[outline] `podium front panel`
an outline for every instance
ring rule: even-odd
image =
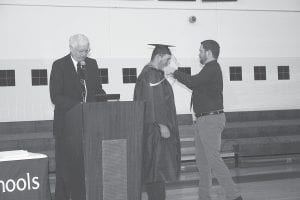
[[[67,146],[77,149],[70,152],[70,162],[73,167],[71,176],[71,183],[78,186],[73,187],[74,191],[72,197],[75,200],[93,200],[124,199],[125,196],[128,200],[141,200],[141,177],[142,155],[142,138],[143,128],[144,102],[103,102],[101,103],[89,103],[81,104],[72,111],[68,113],[69,125],[74,126],[68,129],[73,131],[69,134],[69,139],[73,144]],[[81,183],[73,183],[77,181],[84,182],[84,189],[80,188]],[[82,122],[82,126],[77,124]]]
[[[112,200],[110,199],[119,200],[127,200],[127,170],[127,139],[118,139],[116,140],[102,140],[102,168],[103,182],[102,180],[103,186],[103,200]]]

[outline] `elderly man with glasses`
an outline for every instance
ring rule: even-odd
[[[96,101],[96,94],[105,93],[102,89],[100,78],[98,75],[98,66],[96,60],[87,57],[90,51],[90,46],[88,38],[82,34],[77,34],[70,37],[69,42],[70,54],[67,55],[53,62],[50,80],[50,95],[52,103],[55,105],[54,113],[53,132],[55,139],[55,149],[56,171],[56,177],[55,200],[69,200],[70,195],[67,177],[67,171],[65,155],[64,130],[64,117],[67,111],[77,104],[83,102],[92,102]]]

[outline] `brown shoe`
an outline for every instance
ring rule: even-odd
[[[234,199],[235,200],[243,200],[242,196],[240,196]]]

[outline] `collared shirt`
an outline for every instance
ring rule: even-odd
[[[192,90],[192,95],[191,102],[193,106],[194,112],[197,114],[214,111],[221,110],[223,109],[223,85],[222,72],[219,63],[215,60],[210,62],[206,63],[202,70],[197,74],[192,76],[188,75],[177,70],[174,73],[174,77],[179,81],[185,85]]]
[[[72,61],[75,68],[76,73],[77,71],[77,64],[80,62],[77,61],[71,56]]]

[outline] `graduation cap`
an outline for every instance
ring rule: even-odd
[[[170,47],[176,47],[172,45],[160,44],[149,44],[147,45],[153,46],[155,47],[152,53],[151,59],[155,57],[158,54],[167,54],[171,55],[172,54],[169,48]]]

